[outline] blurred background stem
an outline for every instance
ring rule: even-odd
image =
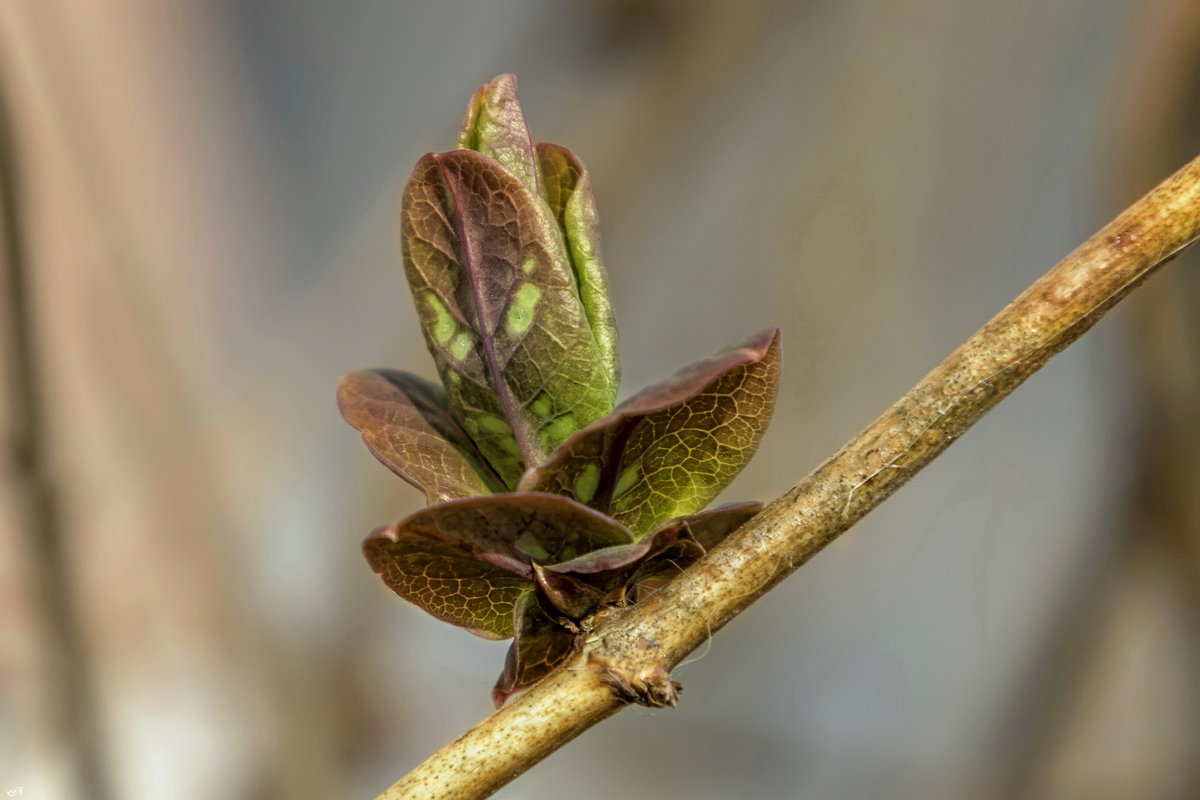
[[[23,226],[19,149],[5,87],[0,83],[0,237],[3,241],[3,314],[11,375],[5,382],[10,391],[7,447],[13,484],[24,505],[20,512],[34,570],[33,587],[44,613],[45,648],[54,720],[79,796],[105,800],[110,796],[87,650],[83,638],[64,540],[61,514],[48,455],[50,430],[45,417],[44,376],[41,372],[34,298]]]

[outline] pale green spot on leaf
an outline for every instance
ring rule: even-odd
[[[472,349],[472,343],[471,336],[465,332],[460,332],[453,340],[450,346],[450,354],[456,361],[461,361],[469,355]]]
[[[543,392],[535,397],[530,406],[531,410],[540,417],[546,417],[551,414],[553,402],[547,393]]]
[[[599,484],[601,473],[600,465],[596,462],[592,462],[585,465],[576,477],[573,485],[575,500],[585,504],[589,503],[594,496]]]
[[[639,463],[635,463],[623,471],[619,477],[614,488],[612,496],[614,500],[629,491],[636,483],[639,476],[641,467]]]
[[[520,448],[507,421],[500,417],[488,414],[481,414],[471,420],[470,429],[473,434],[481,434],[486,436],[492,441],[496,442],[503,452],[511,456],[519,458],[521,454]]]
[[[422,158],[406,187],[402,210],[402,232],[406,273],[419,305],[423,331],[446,388],[450,410],[460,425],[479,413],[503,416],[512,428],[505,436],[474,438],[474,443],[507,488],[515,488],[528,467],[544,462],[562,438],[542,439],[540,435],[554,419],[569,415],[576,421],[571,433],[611,411],[616,385],[579,294],[579,285],[554,214],[536,192],[536,182],[526,183],[507,165],[522,163],[520,137],[510,138],[490,126],[488,109],[503,105],[516,115],[515,87],[507,80],[486,89],[477,99],[482,105],[471,112],[464,134],[489,154],[460,150]],[[424,299],[426,291],[435,294],[450,316],[437,331],[438,313]],[[532,401],[543,392],[551,399],[544,416],[532,410]],[[513,115],[509,132],[524,131]],[[520,453],[510,453],[509,437],[516,439]],[[444,343],[450,320],[458,325]],[[532,258],[532,271],[524,271]]]
[[[494,435],[502,435],[511,433],[511,429],[506,421],[499,417],[491,415],[481,414],[474,418],[478,428],[483,433]]]
[[[546,450],[552,450],[561,442],[565,440],[578,430],[578,426],[573,417],[567,415],[556,419],[547,424],[539,434],[539,438]]]
[[[440,299],[432,292],[426,292],[423,297],[427,306],[434,315],[434,321],[431,331],[436,342],[443,345],[451,339],[458,327],[457,323]]]
[[[513,335],[518,335],[527,331],[534,319],[534,309],[543,291],[536,285],[532,283],[525,283],[518,288],[508,309],[506,320],[508,332]],[[532,263],[528,260],[526,264]]]

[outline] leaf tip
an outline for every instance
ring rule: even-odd
[[[365,538],[362,544],[363,554],[374,572],[381,575],[386,565],[386,549],[397,541],[397,524],[378,526]]]
[[[336,400],[339,411],[345,420],[353,426],[353,420],[356,403],[362,378],[361,371],[354,371],[344,374],[339,378],[336,390]]]
[[[773,326],[760,331],[749,337],[740,347],[754,351],[757,357],[761,358],[770,350],[779,348],[781,340],[781,327]]]
[[[366,538],[363,543],[372,542],[376,540],[385,540],[391,542],[396,542],[398,538],[397,535],[397,524],[392,524],[380,526],[374,529]]]
[[[536,191],[536,168],[534,153],[527,126],[517,93],[517,78],[510,72],[495,77],[476,91],[469,104],[458,134],[457,145],[459,149],[477,151],[495,160],[515,175],[532,190]]]

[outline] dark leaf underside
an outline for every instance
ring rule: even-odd
[[[540,494],[497,495],[466,498],[426,507],[398,523],[377,531],[364,542],[364,552],[371,566],[396,593],[439,618],[493,639],[513,635],[513,604],[522,593],[535,590],[533,564],[567,561],[585,553],[630,544],[633,536],[625,527],[593,510],[562,497]],[[578,613],[595,608],[600,597],[590,589],[572,593],[573,581],[556,581],[557,601]]]
[[[398,524],[397,530],[459,547],[479,558],[486,560],[526,579],[533,580],[529,562],[552,563],[564,561],[595,550],[630,543],[633,537],[626,528],[596,511],[560,496],[531,493],[481,496],[429,506],[414,513]]]
[[[545,611],[535,596],[523,599],[517,611],[518,616],[516,637],[508,652],[504,669],[492,692],[493,701],[498,708],[513,694],[532,685],[566,660],[574,648],[574,636],[558,625]]]
[[[534,562],[533,566],[535,582],[548,602],[563,615],[574,620],[580,620],[597,610],[607,599],[606,592],[574,576],[551,571]]]
[[[394,525],[377,531],[363,543],[364,553],[372,568],[393,591],[434,616],[487,638],[503,639],[513,635],[514,607],[520,596],[534,592],[531,581],[473,557],[467,552],[452,545],[402,531]]]
[[[343,376],[338,389],[339,409],[348,422],[360,432],[369,450],[395,473],[424,492],[428,503],[486,494],[502,489],[499,480],[493,476],[473,444],[451,416],[444,393],[439,386],[407,373],[393,370],[362,370]]]

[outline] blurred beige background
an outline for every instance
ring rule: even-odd
[[[505,648],[436,622],[393,597],[366,568],[357,545],[368,530],[417,508],[419,495],[374,461],[333,407],[335,379],[352,368],[388,364],[432,375],[398,263],[397,196],[420,154],[449,147],[470,92],[497,72],[516,71],[535,137],[570,145],[593,170],[623,346],[625,394],[767,324],[784,327],[786,366],[781,402],[764,446],[725,499],[768,499],[782,492],[898,396],[1023,287],[1140,193],[1200,150],[1200,8],[1190,0],[808,1],[536,0],[338,3],[313,0],[13,0],[0,4],[0,90],[8,109],[6,271],[18,236],[28,288],[28,340],[2,297],[0,432],[17,445],[31,434],[42,461],[5,460],[0,486],[0,790],[32,799],[219,800],[369,798],[484,715]],[[1194,255],[1182,258],[997,410],[908,487],[714,639],[711,649],[677,673],[687,689],[678,711],[631,710],[590,732],[500,793],[503,798],[1193,798],[1200,795],[1200,280]]]

